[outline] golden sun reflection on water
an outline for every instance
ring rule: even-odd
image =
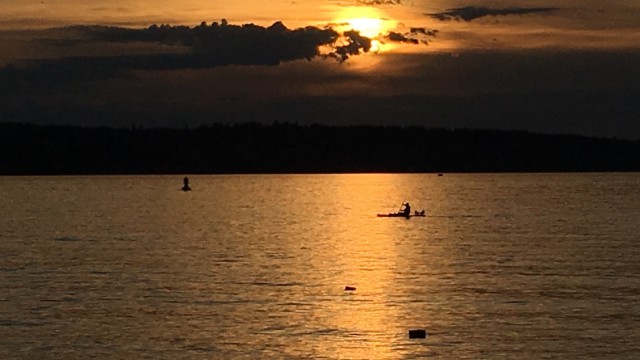
[[[332,198],[321,202],[326,203],[344,204],[343,215],[332,217],[335,221],[327,222],[326,232],[335,238],[331,241],[335,248],[330,254],[319,254],[316,260],[324,262],[313,266],[318,269],[327,268],[328,256],[333,256],[332,268],[335,272],[333,295],[337,297],[337,301],[329,301],[316,313],[316,317],[324,319],[324,328],[337,330],[343,335],[338,338],[326,338],[325,348],[334,351],[327,355],[331,358],[383,359],[396,357],[407,342],[407,329],[423,325],[412,318],[411,311],[421,306],[420,302],[414,303],[407,289],[411,286],[409,263],[405,259],[412,248],[406,244],[406,237],[413,238],[417,228],[426,224],[418,219],[410,220],[391,218],[377,218],[375,213],[395,210],[393,203],[400,194],[389,194],[380,190],[392,188],[394,183],[401,181],[401,177],[387,174],[362,175],[340,176],[340,185],[325,194]],[[344,291],[345,286],[354,286],[356,291]]]
[[[192,192],[181,193],[182,176],[9,177],[2,179],[0,211],[6,215],[0,249],[5,256],[0,285],[12,292],[5,296],[4,331],[0,337],[0,359],[20,353],[26,358],[77,358],[114,356],[173,359],[178,352],[183,358],[392,359],[438,358],[455,359],[502,358],[537,359],[542,352],[558,358],[592,358],[603,353],[617,359],[636,358],[639,337],[628,332],[639,312],[637,305],[638,203],[635,196],[640,180],[637,174],[449,174],[441,178],[432,174],[368,175],[240,175],[191,177]],[[409,200],[415,210],[426,209],[427,218],[376,218],[376,213],[395,211],[403,200]],[[426,329],[427,339],[408,339],[408,329]],[[344,291],[345,286],[357,287],[353,292]]]

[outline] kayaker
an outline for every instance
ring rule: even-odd
[[[411,211],[411,208],[409,203],[407,201],[404,205],[403,203],[404,207],[403,212],[405,216],[409,216]]]

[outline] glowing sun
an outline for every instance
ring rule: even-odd
[[[385,18],[376,8],[364,7],[346,7],[340,11],[335,21],[342,31],[354,30],[359,32],[363,36],[373,39],[384,35],[397,25],[395,21]]]
[[[358,31],[362,35],[370,38],[374,38],[378,36],[382,33],[384,29],[383,24],[383,20],[378,18],[354,18],[350,19],[347,19],[346,22],[352,29]]]

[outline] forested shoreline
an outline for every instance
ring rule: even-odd
[[[640,171],[640,141],[586,137],[574,135],[554,135],[515,131],[456,129],[429,129],[424,127],[299,125],[286,123],[263,124],[249,123],[230,125],[217,124],[195,128],[120,128],[0,123],[0,174],[7,175],[136,174],[218,174],[251,173],[363,173],[521,172],[585,172]]]

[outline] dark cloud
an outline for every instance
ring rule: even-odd
[[[390,32],[387,37],[390,41],[414,44],[418,44],[420,42],[416,39],[412,38],[410,38],[402,34],[395,32]]]
[[[97,26],[84,26],[74,28],[93,41],[122,42],[153,42],[171,45],[180,45],[191,49],[190,55],[194,63],[188,67],[198,68],[225,65],[276,65],[285,61],[304,59],[310,60],[318,56],[329,56],[345,62],[350,56],[368,52],[371,47],[371,38],[362,35],[356,30],[345,31],[341,34],[332,28],[349,25],[346,23],[332,23],[323,28],[309,26],[304,28],[290,30],[279,21],[267,28],[252,24],[230,25],[224,20],[220,23],[214,23],[209,26],[205,22],[194,28],[183,26],[154,25],[146,29],[138,30],[122,28]],[[434,31],[416,28],[410,32],[414,35],[435,35]],[[393,41],[415,43],[394,35],[385,37]],[[320,53],[319,47],[330,49],[327,53]],[[346,40],[346,45],[339,44]]]
[[[417,28],[412,28],[414,27],[410,28],[410,33],[416,35],[432,36],[436,36],[438,32],[439,31],[435,29]]]
[[[210,25],[204,23],[196,27],[157,25],[144,29],[134,29],[100,26],[74,26],[63,29],[69,34],[69,40],[60,40],[58,46],[72,47],[84,42],[88,44],[129,43],[148,43],[163,44],[185,49],[183,53],[149,54],[136,55],[124,54],[89,56],[72,56],[60,58],[19,62],[0,69],[0,83],[4,84],[0,89],[0,94],[44,86],[54,86],[62,82],[75,83],[112,78],[130,70],[154,70],[210,68],[229,65],[277,65],[284,62],[302,59],[310,60],[318,56],[326,56],[320,53],[320,47],[333,45],[340,37],[339,33],[330,28],[308,27],[290,30],[279,21],[267,28],[251,24],[241,25],[230,25],[224,20]],[[366,46],[366,41],[354,37],[348,55],[358,54],[353,48],[362,49]],[[345,59],[349,56],[344,54],[339,57]]]
[[[435,37],[438,31],[424,28],[410,28],[409,32],[402,33],[390,31],[384,38],[388,41],[399,43],[412,44],[416,45],[421,43],[427,45],[429,42],[428,37]]]
[[[280,21],[266,28],[255,24],[231,25],[224,19],[219,23],[215,22],[210,25],[203,23],[195,27],[160,25],[154,25],[144,29],[135,29],[101,26],[72,26],[61,30],[68,34],[68,38],[55,40],[58,47],[75,47],[83,44],[159,44],[175,50],[171,52],[160,53],[69,56],[61,58],[27,61],[0,68],[0,81],[6,84],[0,91],[12,93],[16,86],[23,88],[54,85],[61,82],[79,82],[112,78],[130,70],[200,69],[232,65],[255,65],[272,66],[295,60],[311,60],[317,57],[330,57],[344,63],[349,57],[369,52],[372,40],[354,30],[339,33],[330,26],[322,28],[310,26],[296,29],[289,29]],[[393,33],[385,37],[390,41],[417,44],[410,36]],[[417,34],[427,35],[427,32],[413,32]]]
[[[290,30],[281,22],[277,22],[268,27],[262,27],[254,24],[234,25],[229,24],[224,19],[219,23],[215,22],[210,25],[204,23],[192,28],[185,26],[154,25],[145,29],[131,29],[112,27],[95,26],[89,27],[76,27],[75,30],[84,33],[91,41],[122,42],[152,42],[185,46],[191,49],[190,57],[193,62],[189,67],[210,67],[224,65],[276,65],[282,62],[300,59],[311,59],[319,55],[319,47],[332,45],[340,37],[337,32],[329,28],[308,27]]]
[[[344,33],[344,35],[347,40],[347,44],[342,46],[338,46],[335,51],[335,52],[330,55],[337,57],[340,61],[346,61],[350,56],[357,55],[362,51],[366,52],[370,51],[372,39],[364,36],[360,35],[360,33],[354,30],[351,30]]]
[[[402,4],[402,0],[357,0],[357,3],[361,5],[368,6],[377,6],[394,5],[398,5]]]
[[[447,11],[438,13],[424,14],[438,20],[443,21],[457,20],[458,21],[462,20],[468,22],[482,17],[491,16],[523,15],[533,13],[539,13],[552,12],[558,10],[558,8],[544,7],[521,8],[517,7],[501,9],[495,9],[484,7],[469,6],[457,8],[447,9]]]

